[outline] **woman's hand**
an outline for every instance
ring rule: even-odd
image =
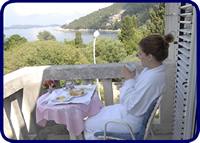
[[[123,74],[126,80],[131,79],[134,77],[135,77],[136,73],[136,69],[132,72],[125,66],[123,66],[122,71]]]

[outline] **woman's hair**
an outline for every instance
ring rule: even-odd
[[[161,62],[165,60],[168,56],[168,53],[169,43],[174,41],[174,36],[170,33],[168,34],[167,34],[163,36],[159,34],[153,34],[148,36],[144,38],[139,42],[139,46],[146,55],[152,54],[155,58],[157,61]]]

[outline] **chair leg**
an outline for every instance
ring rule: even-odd
[[[151,134],[153,138],[154,141],[155,139],[155,137],[152,129],[150,129]]]

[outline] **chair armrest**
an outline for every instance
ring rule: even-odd
[[[104,127],[104,140],[106,140],[106,133],[107,125],[110,123],[117,123],[126,125],[128,127],[133,140],[135,140],[135,138],[131,128],[129,124],[123,121],[115,120],[111,120],[107,121]]]

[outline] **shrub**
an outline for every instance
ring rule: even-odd
[[[16,49],[13,49],[13,51],[8,51],[4,52],[4,74],[6,74],[13,71],[21,68],[27,66],[31,66],[52,65],[70,65],[85,64],[89,64],[89,62],[83,53],[80,53],[75,47],[62,43],[55,41],[36,41],[34,42],[28,42],[24,44],[23,44]]]

